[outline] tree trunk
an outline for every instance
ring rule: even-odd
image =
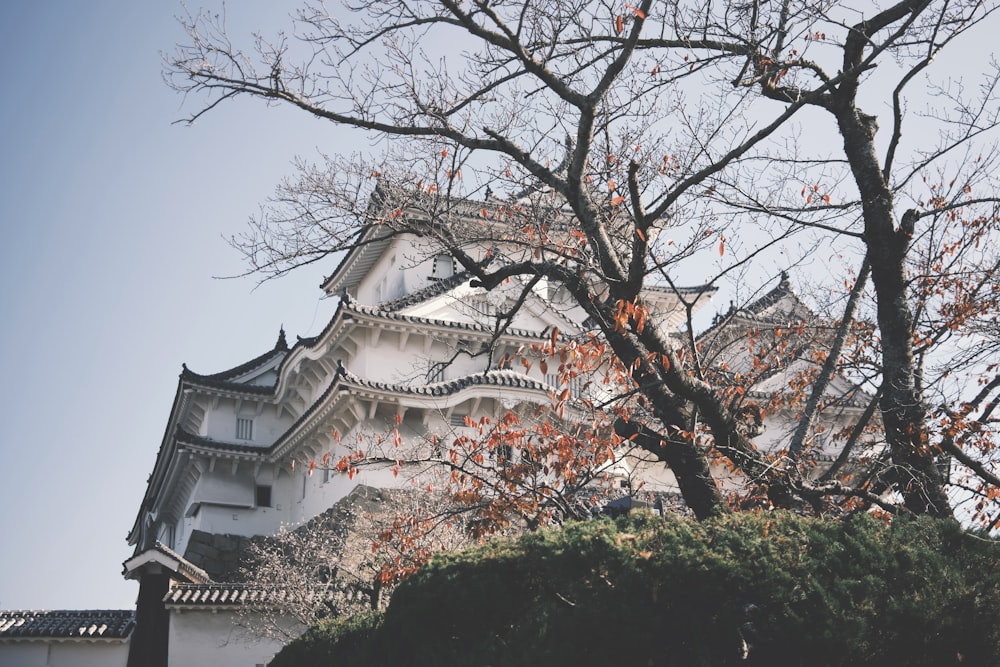
[[[851,103],[835,111],[846,154],[862,198],[865,240],[872,263],[872,281],[876,295],[878,324],[882,348],[883,391],[880,407],[888,446],[906,508],[914,513],[951,517],[950,505],[944,491],[944,482],[936,466],[925,427],[926,409],[916,383],[913,350],[913,318],[908,304],[905,261],[914,222],[906,214],[898,230],[894,224],[893,195],[882,173],[874,146],[874,137],[877,127],[875,119],[862,113]]]

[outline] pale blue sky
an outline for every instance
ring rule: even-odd
[[[237,104],[190,127],[170,124],[181,115],[181,98],[161,82],[160,54],[183,36],[173,17],[181,8],[175,0],[36,1],[6,0],[0,4],[0,59],[5,69],[0,97],[0,310],[0,449],[0,608],[126,608],[133,605],[138,586],[121,578],[121,562],[131,554],[125,542],[160,444],[182,362],[197,371],[214,373],[270,349],[283,323],[291,340],[317,332],[329,318],[332,302],[320,302],[319,281],[331,267],[318,267],[256,290],[253,279],[215,280],[243,268],[222,237],[237,232],[289,168],[294,155],[342,149],[343,133],[300,115],[247,102]],[[244,33],[285,19],[286,3],[241,1],[230,6],[230,28]]]

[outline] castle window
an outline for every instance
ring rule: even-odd
[[[508,444],[499,444],[494,451],[497,459],[501,464],[512,463],[514,454],[512,445]]]
[[[453,258],[449,255],[443,254],[439,254],[434,257],[434,261],[432,269],[432,279],[441,280],[449,278],[453,276],[455,271],[454,262]]]
[[[253,440],[253,420],[248,418],[237,418],[236,423],[236,438],[242,440]]]
[[[579,398],[584,395],[585,385],[584,377],[577,376],[577,377],[568,378],[568,387],[570,391],[570,395],[574,398]],[[561,390],[561,385],[559,375],[550,373],[546,375],[546,382],[554,388]]]
[[[173,524],[165,526],[163,542],[167,547],[171,549],[175,548],[175,526]]]
[[[257,507],[271,507],[272,486],[268,485],[256,485],[255,494],[255,503]]]
[[[440,382],[444,381],[445,377],[445,363],[433,363],[427,375],[427,380],[429,383]]]

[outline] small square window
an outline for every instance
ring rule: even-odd
[[[248,418],[237,418],[236,423],[236,438],[242,440],[253,440],[253,420]]]
[[[452,277],[455,271],[454,260],[450,255],[442,254],[434,257],[434,261],[432,269],[432,279],[443,280]]]
[[[255,503],[257,507],[271,507],[272,497],[272,487],[269,485],[257,485],[255,491]]]

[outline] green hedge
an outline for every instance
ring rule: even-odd
[[[275,657],[272,667],[411,665],[544,665],[574,667],[599,664],[684,666],[765,665],[1000,665],[1000,544],[965,532],[953,523],[927,520],[895,522],[891,528],[865,516],[841,522],[804,519],[786,513],[743,514],[706,522],[638,516],[612,521],[591,521],[528,535],[517,541],[497,541],[477,549],[439,556],[397,590],[385,614],[338,620],[315,627]]]

